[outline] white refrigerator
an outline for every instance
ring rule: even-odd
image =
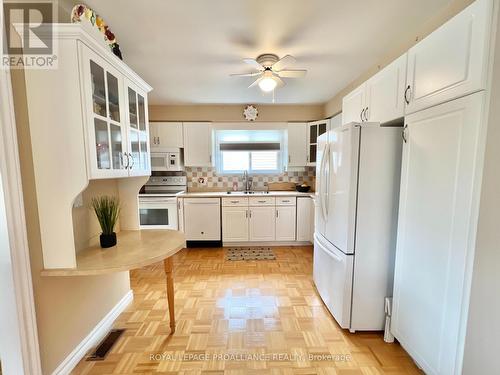
[[[383,330],[385,320],[384,305],[385,297],[392,295],[394,262],[396,240],[402,145],[402,124],[393,126],[382,126],[377,123],[352,123],[344,125],[333,125],[329,131],[318,138],[316,217],[315,223],[313,278],[318,291],[326,306],[341,327],[353,332],[359,330]]]

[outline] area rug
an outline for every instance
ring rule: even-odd
[[[269,247],[232,247],[227,249],[226,254],[226,260],[230,261],[251,260],[275,260],[276,258],[271,248]]]

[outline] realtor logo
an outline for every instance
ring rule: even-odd
[[[13,1],[5,0],[3,8],[5,32],[4,36],[3,47],[2,66],[7,66],[11,68],[22,68],[51,69],[55,68],[55,64],[57,57],[54,52],[53,24],[55,20],[55,11],[58,5],[53,1]]]

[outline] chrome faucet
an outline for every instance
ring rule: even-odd
[[[247,191],[251,191],[252,187],[253,179],[252,177],[248,175],[248,171],[246,169],[243,174],[243,178],[244,190]]]

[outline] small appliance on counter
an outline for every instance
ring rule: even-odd
[[[151,171],[182,171],[184,167],[183,164],[182,155],[180,149],[172,148],[174,149],[168,149],[168,151],[156,152],[151,152]]]
[[[187,185],[187,180],[186,176],[152,176],[148,181],[144,187],[144,193],[139,194],[139,217],[141,229],[169,229],[178,230],[177,203],[177,195],[186,191]]]

